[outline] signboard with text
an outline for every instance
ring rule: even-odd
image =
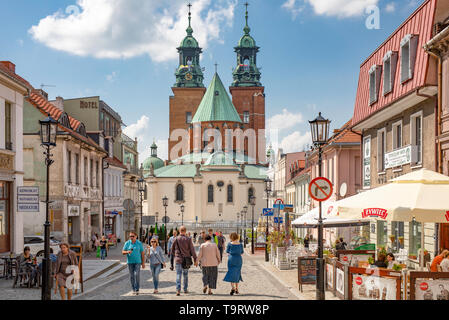
[[[417,162],[417,146],[413,146],[409,145],[409,146],[404,147],[385,154],[385,169],[392,168],[412,163]]]
[[[22,212],[39,212],[39,187],[17,187],[17,211]]]

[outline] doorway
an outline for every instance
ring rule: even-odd
[[[441,223],[440,226],[440,252],[445,249],[449,249],[449,224],[447,223]]]
[[[0,181],[0,253],[9,252],[11,248],[10,245],[10,232],[11,228],[10,225],[11,217],[10,194],[11,190],[9,182]]]

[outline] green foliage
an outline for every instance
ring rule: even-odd
[[[171,228],[171,229],[168,236],[171,237],[173,236],[173,228]]]
[[[154,234],[154,228],[155,227],[151,226],[149,231],[153,234]]]
[[[375,264],[373,263],[375,262],[373,257],[371,256],[369,256],[368,259],[368,263],[371,265]]]
[[[394,264],[392,268],[394,271],[401,271],[402,269],[402,267],[398,264]]]

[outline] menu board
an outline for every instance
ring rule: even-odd
[[[343,291],[345,290],[344,285],[344,280],[345,278],[344,271],[338,268],[336,268],[336,291],[342,295],[344,296],[345,292]]]
[[[392,278],[387,278],[375,276],[367,275],[354,274],[352,284],[352,295],[354,300],[396,300],[397,290],[397,283],[396,279]]]
[[[332,264],[328,264],[327,262],[326,267],[327,285],[329,289],[334,289],[334,267]]]
[[[443,279],[435,280],[428,279],[424,280],[417,280],[415,286],[415,300],[442,300],[449,301],[449,280],[441,280]]]
[[[316,282],[316,257],[298,257],[298,282],[301,284],[315,284]]]

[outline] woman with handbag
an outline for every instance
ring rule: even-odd
[[[159,277],[159,276],[161,269],[165,267],[166,265],[164,261],[163,252],[161,248],[158,243],[158,239],[154,237],[153,237],[150,242],[149,253],[150,267],[152,274],[153,277],[154,291],[153,293],[158,293]]]

